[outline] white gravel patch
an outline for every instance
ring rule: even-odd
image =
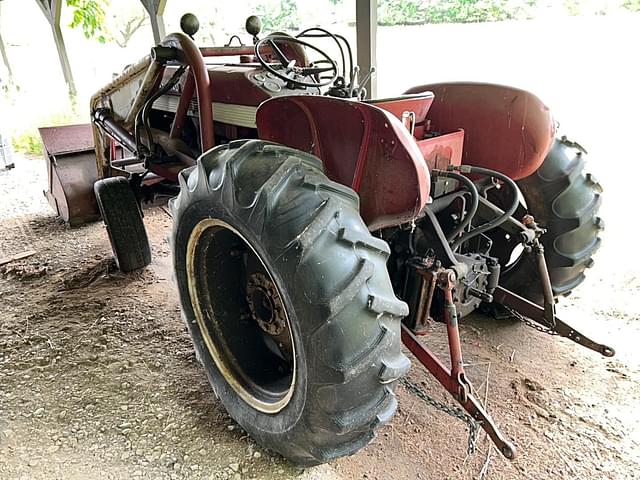
[[[16,216],[34,214],[54,214],[43,193],[47,188],[47,181],[46,164],[44,159],[36,156],[26,156],[17,153],[13,156],[15,167],[11,170],[0,169],[0,219],[5,219]]]

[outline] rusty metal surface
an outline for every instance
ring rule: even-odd
[[[587,348],[595,351],[606,357],[611,357],[615,355],[615,350],[608,346],[594,341],[563,321],[554,315],[553,324],[549,324],[547,320],[544,308],[500,286],[495,289],[494,297],[494,301],[507,307],[520,320],[524,323],[544,333],[561,336],[569,339]]]
[[[142,82],[139,87],[130,109],[124,121],[125,126],[130,127],[134,125],[135,119],[147,99],[158,79],[162,75],[164,68],[161,64],[155,61],[151,61],[144,75]]]
[[[423,335],[427,333],[429,320],[432,320],[430,315],[433,298],[437,282],[437,276],[429,270],[421,272],[421,286],[417,304],[416,321],[413,330],[416,335]]]
[[[458,386],[458,397],[461,402],[464,402],[471,390],[468,382],[465,377],[464,366],[460,336],[458,325],[458,316],[453,298],[453,290],[456,285],[456,275],[452,270],[443,269],[437,273],[438,288],[442,289],[444,296],[443,317],[446,323],[451,365],[451,375],[455,380]]]
[[[423,276],[427,284],[436,279],[437,287],[443,294],[444,302],[434,316],[441,318],[446,322],[450,362],[451,368],[447,368],[435,354],[418,340],[415,333],[406,324],[402,323],[401,337],[404,344],[418,360],[459,403],[483,428],[504,456],[509,459],[514,459],[516,452],[514,445],[503,436],[489,415],[473,395],[473,389],[465,374],[463,357],[458,326],[458,314],[453,297],[453,291],[457,284],[457,275],[453,269],[445,269],[429,261],[416,260],[410,264]]]
[[[472,393],[468,393],[463,403],[458,397],[459,384],[450,371],[429,348],[422,344],[406,325],[402,324],[401,334],[403,343],[412,353],[416,358],[436,379],[443,387],[459,400],[461,405],[476,421],[480,422],[481,426],[485,431],[504,456],[511,460],[515,458],[516,454],[516,449],[512,442],[506,439],[492,419]]]
[[[92,149],[91,151],[77,152],[54,157],[49,155],[48,167],[49,189],[45,194],[50,204],[61,218],[71,225],[78,225],[99,219],[99,214],[92,186],[97,179],[97,173],[94,154]]]
[[[151,59],[148,54],[138,62],[130,66],[108,84],[95,93],[91,98],[90,103],[90,111],[92,116],[97,109],[103,107],[108,108],[111,106],[109,100],[111,95],[145,72],[151,63]],[[95,145],[97,171],[100,179],[108,175],[109,171],[109,160],[104,154],[108,150],[110,143],[109,137],[103,134],[95,123],[92,123],[92,128]]]
[[[94,149],[94,142],[91,129],[91,124],[84,124],[70,125],[58,127],[43,127],[38,129],[45,148],[49,155],[57,155]]]
[[[63,220],[71,225],[79,225],[100,218],[93,190],[93,184],[98,178],[91,125],[87,124],[58,127],[39,128],[43,142],[47,161],[48,189],[44,194],[52,207]]]

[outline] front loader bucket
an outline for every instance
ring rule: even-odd
[[[63,220],[73,226],[99,219],[99,213],[92,184],[98,179],[93,137],[90,123],[57,127],[46,127],[38,129],[44,145],[47,162],[48,182],[48,190],[44,193],[51,206]]]

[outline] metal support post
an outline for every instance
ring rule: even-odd
[[[376,67],[376,54],[377,16],[377,4],[376,0],[356,0],[356,24],[357,46],[357,61],[361,72],[365,73]],[[375,98],[377,95],[377,82],[375,74],[372,74],[364,85],[368,93],[368,98]]]

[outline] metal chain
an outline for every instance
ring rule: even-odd
[[[411,381],[407,377],[400,378],[400,383],[409,391],[428,404],[445,413],[466,423],[468,432],[467,454],[471,455],[476,452],[478,436],[480,428],[480,423],[461,409],[438,400],[430,396],[417,384]]]
[[[461,409],[438,400],[430,396],[417,384],[411,381],[407,378],[401,378],[400,383],[408,390],[426,403],[443,412],[466,423],[468,432],[468,437],[467,454],[471,455],[476,452],[478,436],[481,424],[471,416]],[[509,313],[515,318],[526,325],[536,330],[549,335],[559,335],[559,333],[552,328],[536,323],[521,314],[512,308],[504,306]]]
[[[520,321],[526,325],[540,332],[545,333],[552,336],[560,334],[550,327],[539,324],[529,319],[510,307],[504,306],[504,307],[512,316]]]

